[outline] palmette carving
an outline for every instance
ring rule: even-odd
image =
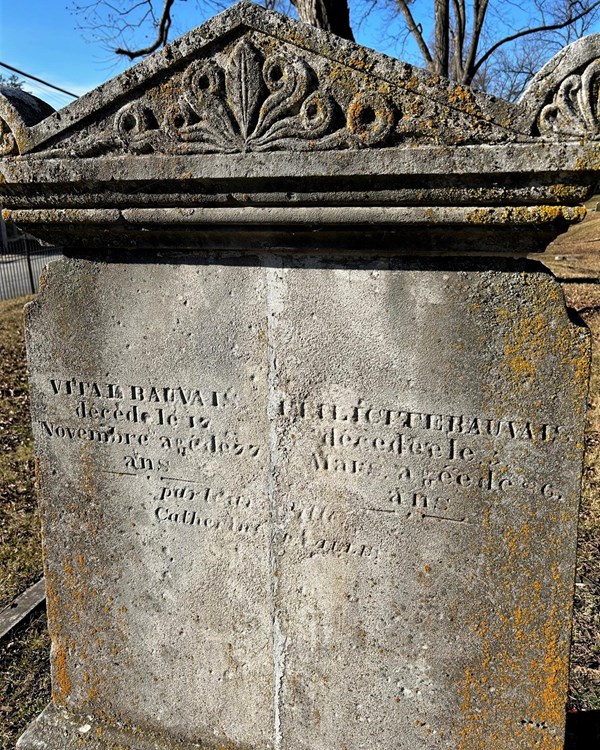
[[[153,150],[178,153],[222,153],[259,152],[273,150],[314,150],[383,145],[392,131],[398,116],[398,109],[380,94],[358,92],[345,112],[329,91],[320,88],[316,75],[303,59],[283,51],[263,57],[255,45],[245,38],[237,44],[223,68],[212,60],[196,60],[189,65],[183,76],[182,94],[177,102],[160,114],[142,102],[129,103],[117,113],[113,126],[119,140],[131,150],[138,152]]]
[[[547,105],[542,109],[538,119],[539,132],[545,136],[583,136],[595,139],[600,137],[599,103],[600,87],[600,59],[596,59],[586,67],[583,73],[570,75],[562,82],[551,103]]]

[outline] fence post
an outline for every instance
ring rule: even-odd
[[[31,294],[35,294],[35,283],[32,269],[31,260],[31,250],[30,252],[31,243],[28,239],[25,242],[26,249],[26,253],[27,265],[31,290]]]
[[[8,253],[8,239],[5,221],[0,214],[0,236],[2,252],[4,253]]]

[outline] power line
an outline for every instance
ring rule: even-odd
[[[70,97],[62,93],[53,91],[44,86],[33,81],[27,81],[25,84],[25,90],[34,94],[42,98],[46,97],[46,98],[50,97],[54,100],[69,103],[73,100]],[[1,5],[2,0],[0,0]]]
[[[74,98],[78,98],[78,96],[66,90],[47,82],[42,79],[24,72],[3,62],[0,62],[0,66],[5,68],[11,71],[27,78],[38,82],[50,88],[54,89],[58,91],[66,94]]]

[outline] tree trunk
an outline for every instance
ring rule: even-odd
[[[435,0],[435,43],[434,58],[435,72],[441,76],[448,77],[449,65],[449,0]]]
[[[301,20],[313,26],[336,34],[354,42],[354,38],[350,23],[350,14],[347,0],[293,0]]]

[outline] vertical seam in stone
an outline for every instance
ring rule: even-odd
[[[279,451],[277,432],[277,414],[279,403],[277,364],[277,354],[273,338],[273,329],[277,322],[276,317],[280,311],[278,288],[280,280],[280,269],[275,263],[275,257],[269,256],[265,259],[266,294],[268,377],[268,390],[267,413],[269,424],[268,496],[271,521],[271,532],[269,549],[271,582],[273,654],[273,694],[274,746],[275,750],[281,750],[281,719],[280,715],[281,693],[285,668],[285,645],[286,639],[281,629],[277,603],[278,593],[277,558],[276,544],[278,532],[278,517],[276,503],[276,492]]]

